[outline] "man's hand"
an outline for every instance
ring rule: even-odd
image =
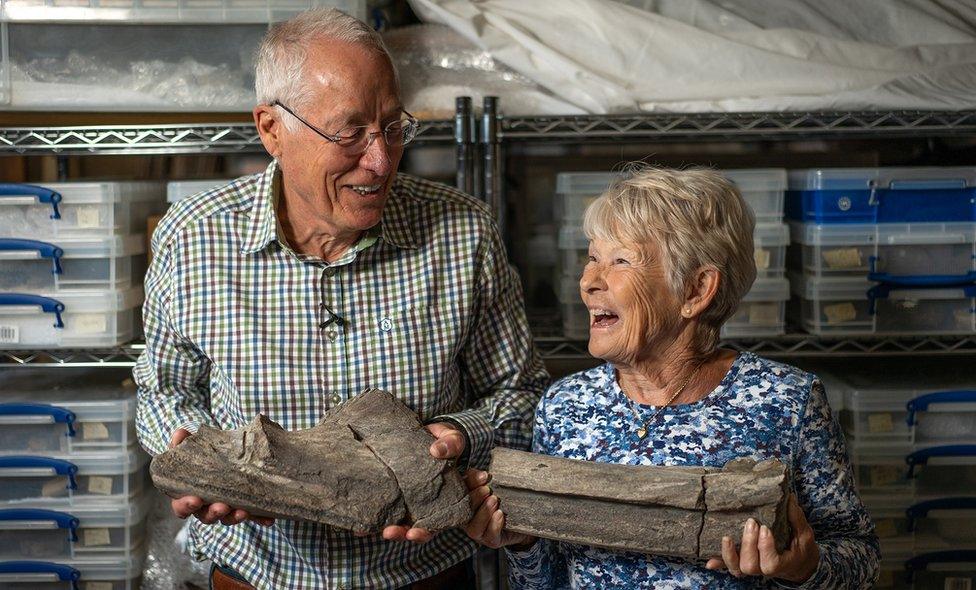
[[[186,519],[192,514],[201,522],[209,525],[218,522],[227,525],[235,525],[248,520],[264,526],[271,526],[274,522],[274,518],[251,516],[246,510],[236,509],[224,503],[205,504],[202,498],[195,496],[185,496],[171,501],[171,507],[174,514],[181,519]],[[175,447],[192,434],[185,429],[180,428],[173,433],[169,446],[171,448]]]
[[[431,445],[429,451],[434,458],[455,461],[463,453],[465,445],[465,435],[452,424],[444,422],[438,422],[425,426],[436,439]],[[382,535],[385,540],[409,541],[423,544],[433,538],[433,533],[422,528],[392,525],[384,528]]]
[[[793,537],[787,549],[780,554],[776,549],[773,534],[765,525],[760,526],[750,518],[744,527],[741,548],[737,551],[734,543],[730,537],[723,537],[722,548],[722,559],[712,558],[706,564],[707,569],[716,570],[726,566],[730,573],[737,578],[747,575],[761,575],[772,578],[777,578],[796,583],[802,583],[808,580],[817,569],[820,558],[819,548],[815,541],[814,533],[793,494],[788,501],[788,518],[793,531]]]
[[[495,549],[506,546],[511,546],[516,550],[525,550],[531,547],[537,539],[528,535],[506,531],[504,529],[505,516],[499,508],[499,500],[497,496],[492,495],[488,485],[490,475],[486,472],[468,468],[464,479],[469,491],[469,498],[474,515],[472,519],[464,528],[469,537],[485,546]]]

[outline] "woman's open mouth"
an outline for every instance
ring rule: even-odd
[[[614,313],[605,309],[591,309],[589,310],[591,317],[591,327],[602,328],[606,328],[615,324],[620,318]]]

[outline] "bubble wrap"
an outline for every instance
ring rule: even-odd
[[[187,554],[184,549],[186,540],[185,526],[189,523],[174,516],[171,511],[169,498],[154,490],[150,490],[155,497],[152,511],[148,517],[147,530],[149,537],[147,554],[141,587],[142,590],[191,590],[195,588],[208,588],[208,581],[210,562],[198,562]]]

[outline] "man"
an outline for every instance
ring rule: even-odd
[[[430,453],[484,469],[493,444],[528,448],[533,410],[548,378],[527,332],[520,289],[489,213],[482,203],[444,186],[395,173],[404,147],[416,131],[416,121],[404,111],[392,62],[377,34],[359,21],[333,10],[312,11],[271,28],[257,60],[255,124],[273,162],[264,172],[177,203],[158,226],[153,241],[155,259],[147,276],[144,314],[146,349],[133,371],[139,386],[138,432],[141,443],[153,454],[179,443],[204,423],[223,429],[239,428],[260,412],[290,430],[312,427],[325,411],[372,386],[390,390],[415,410],[436,438]],[[229,505],[188,497],[172,501],[178,517],[197,516],[189,534],[191,554],[215,561],[214,588],[398,588],[441,574],[472,554],[474,547],[461,529],[432,534],[396,525],[366,537],[312,523],[255,518]],[[415,587],[458,587],[458,579],[450,576]],[[479,399],[473,408],[463,409],[464,388]]]

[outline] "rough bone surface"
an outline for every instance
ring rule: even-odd
[[[785,465],[775,460],[756,462],[750,459],[735,459],[722,468],[628,466],[567,459],[500,448],[492,450],[490,486],[506,516],[506,529],[552,539],[613,549],[697,559],[720,556],[723,535],[739,541],[745,521],[750,517],[772,528],[778,549],[785,549],[791,533],[787,521],[787,477]]]
[[[434,459],[428,452],[433,438],[410,409],[388,392],[372,389],[330,410],[314,428],[289,432],[261,414],[244,428],[224,431],[204,426],[178,446],[154,457],[150,470],[155,486],[172,497],[196,495],[208,502],[223,502],[261,516],[312,521],[359,532],[378,532],[386,525],[407,523],[435,531],[463,525],[472,517],[467,492],[459,474],[446,461]]]

